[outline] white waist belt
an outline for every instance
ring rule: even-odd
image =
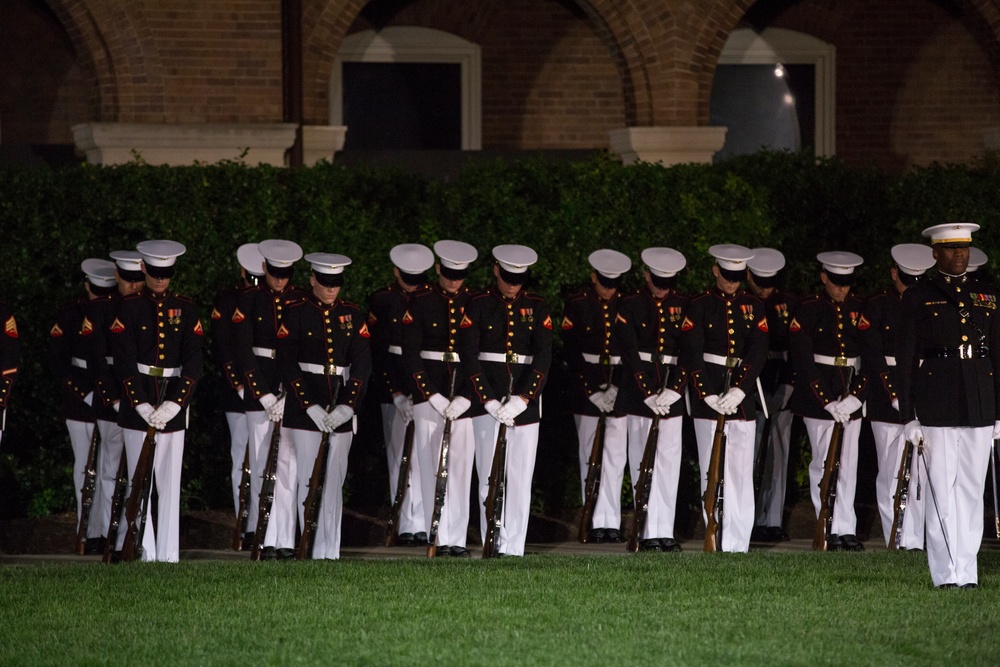
[[[276,358],[276,350],[268,348],[256,347],[252,347],[252,351],[256,356],[274,359]]]
[[[832,366],[842,367],[851,366],[858,370],[860,365],[859,361],[859,357],[849,357],[841,356],[833,357],[824,355],[814,354],[813,357],[815,363]]]
[[[424,359],[438,361],[455,363],[460,361],[459,353],[455,352],[423,351],[420,352],[420,357]]]
[[[114,364],[114,360],[112,356],[107,356],[106,359],[107,364],[112,365]]]
[[[338,366],[331,364],[327,365],[315,364],[303,362],[299,362],[298,365],[302,371],[314,374],[323,375],[337,375],[346,376],[351,366]]]
[[[88,365],[86,360],[76,357],[71,357],[71,365],[83,369],[87,369]]]
[[[512,352],[504,353],[484,352],[480,352],[478,356],[478,360],[485,361],[518,364],[530,364],[533,360],[533,355],[522,355]]]
[[[602,363],[602,356],[600,355],[586,353],[582,353],[583,360],[589,363],[596,364]],[[619,365],[621,362],[621,356],[611,356],[603,358],[610,360],[607,362],[611,365]]]
[[[887,366],[896,366],[896,360],[894,356],[886,356],[885,359]]]
[[[676,365],[679,357],[671,355],[658,355],[658,362],[662,364]],[[652,353],[639,351],[639,356],[642,361],[650,362],[654,359]]]
[[[169,368],[156,367],[138,363],[137,367],[140,373],[154,377],[179,377],[181,373],[181,368],[177,367]]]
[[[401,346],[395,345],[389,345],[387,349],[388,353],[396,355],[402,355],[402,351]]]
[[[742,360],[737,357],[729,357],[707,353],[703,353],[703,360],[707,362],[732,368],[739,366]]]
[[[788,351],[770,351],[768,357],[769,359],[776,360],[788,360]]]

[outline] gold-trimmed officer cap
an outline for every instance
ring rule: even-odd
[[[974,223],[961,222],[940,224],[923,229],[922,235],[930,239],[933,246],[957,247],[966,247],[971,245],[972,239],[972,233],[980,229],[980,225]]]

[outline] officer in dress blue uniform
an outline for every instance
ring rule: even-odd
[[[116,250],[108,254],[114,262],[114,274],[116,286],[109,298],[92,300],[87,309],[87,316],[92,325],[90,352],[88,367],[94,369],[95,396],[93,405],[101,442],[98,463],[98,484],[99,488],[92,511],[98,513],[103,536],[111,522],[111,506],[116,485],[118,470],[124,450],[124,437],[122,428],[118,424],[122,387],[113,372],[113,361],[110,337],[110,328],[117,317],[121,302],[127,296],[138,293],[143,288],[145,276],[142,272],[142,257],[136,250]]]
[[[311,264],[310,290],[305,298],[290,305],[277,334],[277,357],[282,379],[289,392],[285,404],[284,425],[289,431],[296,459],[299,500],[304,501],[323,437],[329,437],[329,452],[326,464],[326,475],[311,557],[315,559],[338,559],[340,554],[343,485],[356,418],[355,414],[367,388],[371,369],[370,336],[364,314],[359,307],[339,298],[345,269],[352,261],[346,256],[330,253],[309,253],[304,258]],[[304,506],[299,502],[299,525],[304,523]]]
[[[795,378],[790,406],[794,413],[802,417],[811,444],[812,458],[809,468],[811,496],[818,517],[821,510],[820,486],[834,423],[843,423],[843,436],[828,550],[862,551],[864,547],[856,537],[855,498],[862,401],[867,393],[867,380],[861,373],[858,328],[862,303],[858,297],[850,293],[856,267],[862,264],[863,258],[851,252],[831,251],[816,255],[822,267],[820,276],[824,289],[822,293],[802,299],[789,326],[789,347]],[[851,386],[846,388],[848,377],[852,377]]]
[[[236,308],[238,294],[248,288],[258,286],[263,279],[263,257],[259,251],[257,243],[246,243],[238,248],[236,254],[240,269],[240,285],[220,290],[216,297],[211,315],[212,325],[212,351],[228,386],[221,391],[220,406],[224,412],[230,437],[231,471],[231,483],[235,513],[239,515],[240,503],[239,499],[245,458],[249,461],[248,453],[249,433],[244,404],[244,379],[237,366],[236,353],[236,343],[233,330],[232,315]],[[253,532],[247,532],[243,537],[243,548],[249,548],[253,539]],[[247,528],[256,524],[256,514],[249,510]],[[250,510],[256,507],[256,501],[249,492],[246,507]]]
[[[1000,322],[997,312],[997,288],[966,273],[972,234],[980,227],[972,223],[947,223],[926,228],[922,234],[931,240],[936,265],[921,283],[907,289],[903,296],[901,322],[896,349],[899,407],[906,439],[921,444],[918,455],[921,469],[925,474],[925,540],[932,583],[939,588],[977,588],[978,582],[977,556],[983,534],[985,478],[993,439],[1000,437]]]
[[[679,552],[682,546],[673,539],[682,449],[682,424],[685,411],[680,392],[685,384],[685,376],[678,363],[680,328],[689,299],[676,291],[677,274],[686,266],[686,258],[673,248],[654,247],[644,249],[641,254],[645,285],[621,300],[614,326],[614,335],[621,352],[623,377],[617,403],[627,413],[628,455],[633,486],[639,482],[642,459],[654,415],[660,417],[644,533],[639,536],[641,551]]]
[[[604,447],[601,468],[601,480],[589,530],[588,542],[621,542],[621,491],[627,457],[628,434],[626,413],[622,407],[616,405],[620,387],[624,380],[621,363],[622,349],[613,328],[621,302],[619,288],[632,263],[629,257],[615,250],[601,249],[589,254],[588,261],[591,267],[589,288],[568,298],[561,327],[565,346],[564,350],[572,384],[571,406],[577,431],[581,489],[584,493],[595,436],[602,414],[605,421]]]
[[[275,557],[289,559],[295,555],[297,477],[293,444],[287,433],[280,432],[275,472],[275,486],[266,535],[256,535],[264,470],[275,424],[282,419],[284,403],[280,370],[276,355],[278,333],[285,315],[292,304],[304,298],[305,294],[290,284],[295,262],[302,258],[302,250],[298,244],[287,240],[269,239],[259,243],[256,247],[262,258],[258,271],[263,271],[263,279],[258,286],[248,288],[240,293],[231,318],[237,365],[244,380],[244,406],[250,442],[251,498],[247,530],[264,546],[260,558],[267,560]]]
[[[792,372],[788,357],[788,330],[793,309],[798,300],[795,295],[778,287],[779,274],[785,265],[784,255],[777,249],[762,247],[751,249],[755,256],[748,261],[747,281],[751,292],[764,303],[767,321],[769,344],[768,358],[760,375],[760,405],[767,410],[758,412],[755,445],[755,462],[763,455],[760,486],[757,492],[755,525],[753,538],[768,541],[789,540],[783,528],[784,507],[793,415],[787,406],[792,392]],[[759,452],[762,446],[766,447],[766,452]]]
[[[61,387],[63,413],[74,458],[73,475],[77,506],[78,523],[82,513],[82,494],[90,445],[96,426],[94,406],[95,376],[93,367],[88,363],[92,344],[93,324],[87,316],[88,307],[93,300],[110,299],[115,287],[114,263],[103,259],[89,258],[82,261],[81,268],[85,276],[84,294],[61,308],[50,331],[49,368]],[[86,533],[85,553],[94,554],[103,551],[103,527],[99,511],[92,510],[89,515]],[[91,508],[100,507],[100,488],[96,479]]]
[[[713,266],[714,286],[691,300],[682,324],[682,350],[680,362],[686,373],[691,394],[691,408],[698,448],[701,474],[701,490],[704,497],[718,414],[727,415],[725,426],[727,437],[723,477],[725,484],[721,551],[744,552],[748,550],[754,517],[753,460],[756,409],[753,394],[756,390],[756,381],[767,355],[768,342],[767,323],[762,301],[740,289],[740,284],[746,277],[747,263],[754,255],[748,248],[732,244],[711,245],[708,252],[717,260]]]
[[[148,426],[157,430],[152,479],[158,494],[157,523],[153,524],[151,503],[147,504],[147,514],[142,546],[142,560],[177,562],[179,557],[180,484],[187,412],[193,390],[202,373],[203,328],[194,302],[169,290],[177,258],[187,250],[182,244],[167,239],[141,242],[135,249],[141,254],[145,284],[142,291],[123,299],[117,316],[110,328],[115,372],[124,389],[119,414],[131,482]],[[119,534],[119,549],[127,533],[123,529]]]
[[[930,248],[920,244],[899,244],[890,249],[894,264],[890,269],[892,285],[867,299],[858,328],[862,345],[861,353],[862,367],[870,382],[865,412],[873,433],[878,465],[876,480],[876,499],[887,547],[895,538],[891,531],[894,515],[894,504],[905,440],[898,408],[896,361],[896,340],[899,329],[903,294],[910,287],[917,284],[926,271],[935,264]],[[918,489],[916,465],[911,464],[909,484],[900,547],[907,549],[923,549],[925,493]]]
[[[436,488],[444,428],[447,421],[451,422],[446,491],[437,531],[437,556],[469,557],[466,547],[468,529],[472,470],[475,450],[470,414],[472,387],[460,371],[460,358],[457,348],[459,328],[471,291],[463,284],[470,266],[478,258],[478,251],[470,244],[453,240],[440,240],[433,245],[439,261],[436,266],[439,281],[429,289],[412,295],[403,319],[402,334],[403,361],[413,386],[415,431],[413,449],[419,475],[425,524],[431,528],[436,500]],[[452,396],[451,377],[455,374],[454,396]]]
[[[488,494],[494,452],[500,423],[506,424],[507,453],[505,470],[506,488],[498,544],[499,553],[511,556],[523,556],[530,510],[531,487],[541,414],[541,396],[551,363],[552,321],[548,305],[542,297],[525,289],[530,267],[537,262],[537,253],[526,246],[509,244],[493,247],[495,285],[469,299],[460,326],[458,350],[461,358],[462,371],[474,389],[472,413],[479,491],[481,537],[485,540],[486,521],[484,504]]]
[[[390,490],[390,503],[395,501],[406,429],[413,417],[414,408],[412,382],[403,364],[402,349],[402,322],[410,298],[428,289],[427,272],[434,264],[434,255],[431,249],[421,244],[407,243],[394,246],[390,252],[395,281],[372,294],[369,301],[368,325],[373,364],[373,387],[381,406],[383,433],[386,449]],[[400,510],[397,544],[407,546],[426,544],[427,530],[421,485],[420,464],[411,452],[409,463],[409,478],[403,481],[406,489]]]

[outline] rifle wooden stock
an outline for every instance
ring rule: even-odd
[[[283,420],[278,420],[273,427],[264,468],[262,472],[262,484],[258,502],[258,516],[251,553],[251,560],[256,561],[260,560],[262,550],[268,527],[273,504],[276,482],[276,472],[281,430]]]
[[[95,422],[89,446],[84,472],[84,477],[81,488],[81,511],[75,543],[76,554],[83,555],[85,551],[86,534],[92,508],[97,476],[96,468],[99,434],[99,430]]]
[[[844,425],[838,421],[834,423],[831,435],[831,439],[824,465],[824,469],[820,484],[820,510],[814,530],[812,545],[813,550],[824,551],[828,550],[828,542],[831,532],[836,494],[836,488],[839,477],[840,456],[844,430]],[[854,369],[850,366],[841,399],[841,400],[850,394],[850,388]]]
[[[331,432],[324,432],[322,437],[310,478],[307,494],[304,504],[303,524],[296,555],[297,560],[303,560],[311,558],[326,479],[330,446]],[[336,406],[340,388],[339,380],[333,388],[331,404],[327,412],[332,412]]]
[[[996,539],[1000,540],[1000,499],[998,499],[997,461],[1000,456],[1000,452],[997,447],[997,440],[993,440],[990,458],[993,498],[994,518]]]
[[[653,472],[655,467],[656,451],[658,441],[661,415],[654,414],[644,448],[640,464],[638,480],[634,486],[635,511],[627,544],[627,551],[634,553],[639,550],[639,542],[647,522]],[[669,378],[669,367],[667,367],[660,388],[661,393],[667,385]]]
[[[584,503],[578,528],[578,541],[584,544],[588,542],[589,530],[599,493],[602,470],[603,456],[606,428],[606,413],[602,412],[599,418],[592,445],[591,453],[588,462],[588,471],[584,488]]]
[[[897,476],[897,486],[894,498],[894,513],[888,543],[888,550],[894,551],[900,548],[902,536],[902,529],[908,497],[908,488],[913,450],[913,445],[909,440],[905,440],[900,466]]]
[[[439,464],[436,477],[435,498],[431,522],[428,532],[428,541],[427,556],[431,558],[435,557],[437,547],[436,543],[439,526],[447,491],[448,469],[448,458],[453,420],[446,418],[439,457]],[[452,369],[449,402],[454,401],[457,369]]]
[[[706,513],[706,525],[703,549],[706,552],[715,552],[721,549],[722,518],[724,489],[724,474],[726,439],[725,429],[726,415],[720,413],[716,420],[716,426],[710,458],[705,495],[703,499]]]
[[[506,424],[500,423],[492,463],[487,496],[485,503],[485,512],[487,524],[482,554],[482,559],[493,558],[499,555],[498,546],[499,532],[502,521],[502,514],[504,498],[506,449],[507,443],[506,432],[507,428]]]
[[[123,450],[120,457],[120,461],[116,477],[116,482],[111,504],[110,519],[102,562],[106,564],[111,564],[119,531],[123,506],[128,483],[126,454]]]
[[[415,429],[415,425],[412,419],[407,425],[405,431],[397,480],[397,489],[387,524],[385,540],[385,546],[390,547],[395,545],[398,535],[398,529],[402,507],[409,484],[410,465]]]
[[[251,475],[249,459],[249,442],[248,442],[243,459],[241,481],[239,487],[238,506],[232,546],[233,550],[237,551],[241,551],[243,547],[243,538],[248,524],[249,512],[249,502]]]
[[[132,478],[131,489],[126,506],[125,514],[127,529],[121,553],[121,561],[132,561],[136,559],[141,548],[145,526],[149,496],[151,489],[157,430],[150,424],[147,429],[135,470]]]

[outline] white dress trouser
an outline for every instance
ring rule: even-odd
[[[448,461],[448,474],[444,504],[442,508],[436,541],[437,545],[465,547],[467,542],[472,470],[475,452],[475,442],[472,430],[472,419],[456,419],[452,424]],[[428,402],[414,405],[414,458],[419,459],[420,485],[423,495],[422,503],[426,526],[431,527],[435,503],[436,487],[445,420]]]
[[[792,421],[794,416],[790,410],[781,410],[770,418],[768,449],[764,456],[764,461],[760,487],[757,499],[757,512],[755,525],[769,527],[781,527],[783,524]],[[766,422],[762,414],[758,414],[755,444],[755,461],[762,441],[762,430]]]
[[[392,402],[381,406],[383,422],[383,433],[386,447],[390,492],[390,505],[395,502],[398,486],[399,470],[405,437],[406,426],[399,411]],[[402,501],[397,534],[426,532],[427,526],[425,522],[421,484],[420,465],[411,449],[408,486]]]
[[[898,482],[898,474],[902,459],[905,442],[902,424],[872,421],[871,425],[873,432],[878,468],[876,479],[876,496],[883,532],[887,547],[894,538],[891,533]],[[924,526],[927,489],[925,484],[920,482],[917,463],[917,453],[914,445],[902,530],[900,548],[924,548]]]
[[[619,530],[621,525],[621,494],[628,449],[628,418],[607,416],[605,420],[605,432],[600,484],[590,527],[597,529],[612,529]],[[595,435],[600,417],[595,416],[573,415],[578,435],[580,472],[581,478],[581,498],[585,503],[586,481]]]
[[[313,549],[310,558],[339,560],[340,552],[343,502],[342,488],[346,476],[349,452],[353,436],[352,431],[345,433],[331,433],[329,437],[329,449],[326,475],[318,513]],[[297,455],[298,495],[304,502],[307,497],[310,481],[323,434],[319,432],[300,429],[288,429]],[[304,504],[299,504],[299,522],[304,526]]]
[[[95,498],[95,503],[92,508],[92,513],[97,512],[101,529],[101,535],[106,536],[111,521],[111,506],[117,481],[118,470],[124,450],[124,443],[123,430],[115,421],[97,420],[97,426],[101,437],[100,452],[98,459],[98,486],[99,492]],[[101,502],[98,506],[98,497]]]
[[[756,426],[756,421],[726,419],[725,430],[727,437],[724,455],[723,485],[722,541],[719,547],[721,551],[734,552],[746,552],[749,546],[754,517],[753,466],[754,437]],[[700,486],[703,499],[706,493],[708,472],[717,420],[698,418],[693,420],[698,448],[700,472]],[[707,522],[703,504],[703,519]]]
[[[861,419],[852,419],[844,428],[840,451],[840,464],[837,475],[836,495],[830,532],[835,535],[854,535],[856,531],[856,516],[854,506],[856,490],[859,442],[861,423]],[[809,468],[811,498],[818,519],[822,504],[820,494],[820,488],[827,454],[835,421],[804,417],[804,424],[811,444],[812,458]]]
[[[924,439],[923,456],[920,462],[928,476],[925,503],[926,544],[930,573],[935,586],[950,583],[961,585],[978,582],[977,555],[981,545],[984,527],[984,490],[992,439],[992,427],[963,428],[959,427],[922,427]]]
[[[90,444],[95,427],[95,423],[72,420],[65,420],[74,456],[73,476],[77,510],[77,526],[82,513],[82,489],[85,477],[86,467]],[[103,533],[104,526],[100,521],[100,511],[95,511],[100,505],[100,486],[95,479],[95,487],[86,532],[86,538],[93,538],[100,537]]]
[[[179,512],[180,488],[185,431],[180,431],[156,434],[156,443],[153,460],[153,472],[150,495],[155,487],[158,498],[157,513],[157,525],[154,530],[151,502],[147,498],[147,513],[142,542],[142,561],[152,561],[179,562]],[[146,432],[123,428],[124,443],[129,473],[129,496],[132,492],[131,485]],[[128,526],[122,519],[119,530],[117,550],[123,545]]]
[[[276,479],[272,505],[266,533],[261,544],[268,547],[285,548],[296,548],[296,506],[298,497],[296,463],[296,448],[288,429],[282,428],[279,437],[279,445],[275,471]],[[266,412],[246,412],[251,446],[251,500],[249,504],[250,514],[247,527],[248,532],[255,532],[258,520],[260,495],[263,484],[263,475],[275,423],[269,420]]]
[[[233,495],[235,515],[239,515],[239,496],[243,473],[243,461],[247,450],[249,437],[246,415],[242,412],[226,412],[225,415],[230,435],[231,453],[231,482]],[[251,526],[256,523],[256,515],[248,520],[247,530],[251,530]],[[256,507],[256,503],[248,502],[248,507],[252,504]],[[252,467],[251,469],[251,481],[252,479]]]
[[[682,447],[682,416],[660,418],[645,528],[639,539],[673,538]],[[628,455],[633,489],[638,485],[642,458],[653,418],[629,414],[627,418],[628,432]]]
[[[539,423],[510,426],[506,431],[506,440],[505,493],[502,511],[502,522],[498,538],[498,552],[512,556],[523,556],[530,513],[531,487],[537,448]],[[489,489],[489,480],[499,427],[499,423],[489,414],[471,418],[475,441],[475,456],[479,485],[479,494],[481,539],[485,542],[486,525],[485,504]]]

